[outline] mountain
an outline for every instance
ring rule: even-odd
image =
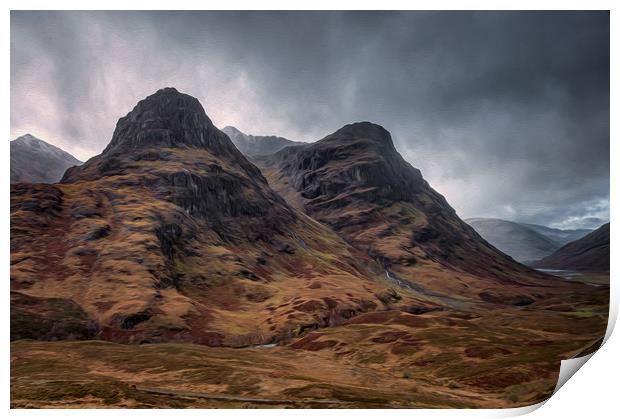
[[[585,236],[577,240],[565,245],[550,255],[534,263],[534,265],[541,268],[582,271],[589,272],[609,272],[610,268],[610,223],[607,223]]]
[[[286,198],[289,203],[318,221],[329,226],[354,247],[382,264],[388,277],[410,285],[443,293],[467,295],[495,300],[497,293],[519,292],[517,284],[529,284],[538,275],[504,255],[478,235],[473,229],[459,218],[443,197],[430,187],[418,170],[405,161],[395,149],[389,132],[380,126],[366,121],[347,125],[317,142],[295,147],[288,147],[270,156],[258,157],[255,161],[276,191]],[[460,273],[438,279],[445,269]]]
[[[282,137],[272,136],[256,136],[246,134],[231,126],[226,126],[221,131],[227,134],[234,144],[245,156],[250,157],[272,154],[288,146],[305,144],[301,142],[292,141]]]
[[[11,185],[11,402],[14,407],[120,406],[141,407],[516,407],[544,401],[553,392],[561,360],[592,347],[605,333],[608,289],[558,279],[518,264],[481,238],[395,149],[387,130],[369,123],[350,124],[314,144],[287,147],[267,157],[255,158],[261,169],[246,159],[225,133],[215,128],[197,99],[167,87],[140,101],[127,115],[119,119],[108,147],[81,166],[68,169],[59,184],[21,183]]]
[[[39,328],[51,322],[41,312],[62,320],[62,310],[45,307],[71,307],[79,313],[80,335],[91,332],[93,323],[99,328],[99,338],[119,342],[187,341],[213,346],[240,346],[278,341],[311,329],[339,323],[354,315],[382,307],[389,284],[383,280],[383,272],[372,268],[372,262],[328,228],[294,209],[270,188],[262,173],[237,150],[226,134],[215,128],[197,99],[167,87],[139,102],[134,109],[118,121],[111,141],[102,153],[80,166],[68,169],[59,185],[17,184],[11,190],[12,299],[29,302],[16,305],[15,316]],[[398,296],[398,305],[434,306],[412,296]],[[41,309],[32,310],[34,298]],[[60,331],[71,327],[56,325]]]
[[[485,242],[473,229],[459,219],[445,200],[397,152],[386,129],[370,123],[350,124],[315,144],[285,148],[274,155],[284,184],[273,183],[281,191],[288,186],[304,205],[295,209],[270,187],[260,170],[246,159],[223,132],[215,128],[197,99],[167,87],[139,102],[132,111],[118,121],[110,143],[100,155],[67,170],[59,185],[15,184],[11,191],[12,298],[17,302],[15,315],[32,323],[50,324],[49,318],[38,318],[31,299],[38,299],[42,312],[61,320],[64,306],[79,314],[80,336],[98,326],[100,338],[120,342],[187,341],[215,346],[239,346],[276,341],[302,334],[304,330],[337,324],[345,319],[386,306],[407,311],[411,305],[422,311],[458,300],[473,300],[512,305],[531,304],[549,278],[516,263]]]
[[[526,225],[514,222],[499,219],[485,218],[472,218],[464,220],[470,225],[483,237],[503,252],[509,255],[518,261],[523,262],[537,260],[550,254],[561,246],[560,244],[544,234]],[[545,229],[542,226],[540,230]]]
[[[67,168],[82,164],[82,162],[63,150],[37,138],[29,134],[26,134],[10,142],[10,183],[24,182],[41,183],[55,183],[59,181]]]
[[[560,245],[564,245],[568,243],[579,239],[592,232],[592,229],[559,229],[535,224],[521,223],[520,224],[542,235],[547,237]]]

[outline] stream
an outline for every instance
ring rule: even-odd
[[[585,281],[581,280],[584,276],[584,274],[576,271],[569,270],[553,269],[548,269],[540,268],[536,270],[541,272],[559,277],[570,281],[579,282],[592,286],[597,287],[603,286],[604,284]]]

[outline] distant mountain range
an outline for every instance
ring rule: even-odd
[[[222,130],[231,140],[237,148],[240,151],[247,157],[252,157],[271,154],[276,152],[288,146],[295,145],[301,145],[305,143],[289,140],[283,137],[271,136],[258,136],[245,134],[236,128],[231,126],[225,126]]]
[[[578,230],[562,230],[534,224],[528,224],[490,218],[471,218],[464,220],[469,224],[484,238],[503,252],[523,263],[538,260],[548,256],[563,245],[584,236],[592,231],[584,229]]]
[[[575,241],[565,245],[550,255],[532,264],[541,268],[581,271],[590,272],[609,272],[610,268],[610,223],[607,223],[585,236]]]
[[[533,224],[521,223],[522,225],[535,231],[549,238],[559,244],[564,245],[571,242],[579,239],[592,232],[592,229],[561,229],[553,228],[541,225]]]
[[[10,142],[10,183],[26,182],[33,183],[56,183],[60,180],[67,168],[82,164],[82,162],[70,154],[63,150],[35,137],[30,134],[26,134]]]

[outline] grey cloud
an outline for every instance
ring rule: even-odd
[[[233,125],[251,134],[276,134],[295,140],[314,141],[350,122],[369,119],[390,129],[398,149],[444,195],[463,217],[492,216],[565,227],[580,226],[609,218],[609,14],[603,12],[69,12],[11,12],[11,136],[30,131],[84,158],[99,152],[110,139],[116,121],[141,98],[169,84],[200,99],[210,117],[220,126]]]

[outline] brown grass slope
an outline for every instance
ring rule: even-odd
[[[11,344],[11,403],[13,407],[380,407],[416,407],[420,408],[475,407],[494,408],[522,406],[540,402],[550,396],[556,384],[561,360],[577,355],[597,344],[604,333],[607,316],[606,303],[609,291],[601,288],[589,293],[564,293],[521,310],[493,304],[466,310],[435,311],[414,315],[398,310],[375,311],[358,315],[339,325],[311,332],[288,345],[269,348],[216,348],[186,344],[167,343],[138,345],[122,345],[97,341],[34,342],[16,341]]]

